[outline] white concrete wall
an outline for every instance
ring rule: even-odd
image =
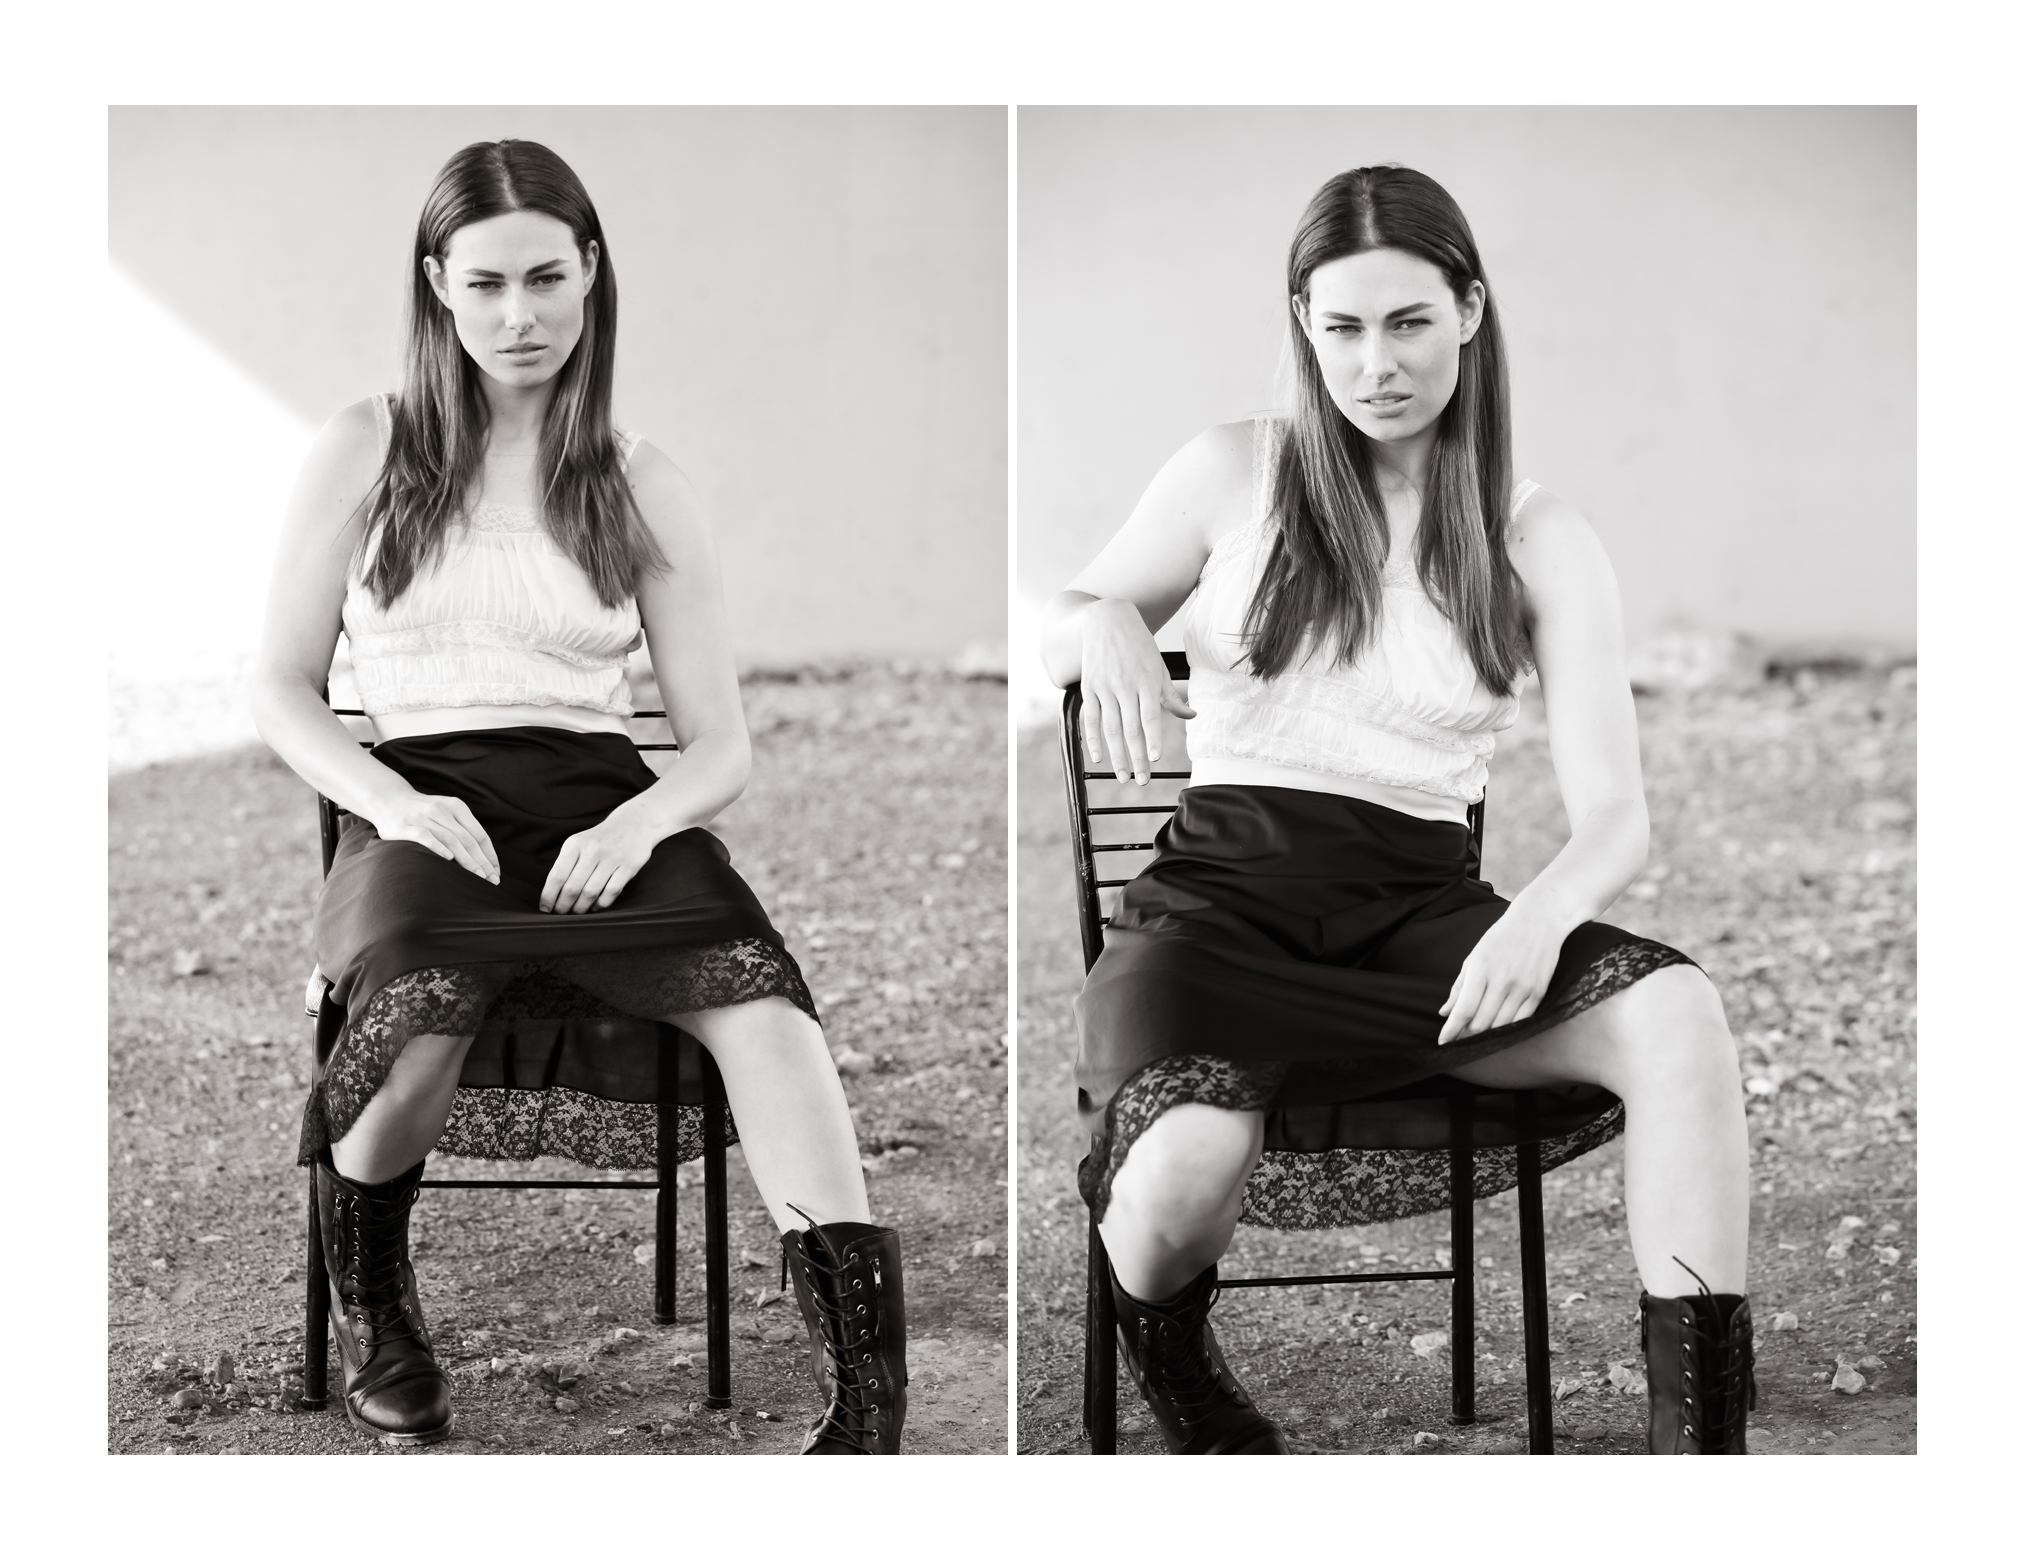
[[[113,618],[115,695],[145,704],[149,688],[228,684],[253,640],[271,540],[290,477],[311,430],[338,407],[396,383],[406,250],[424,194],[441,163],[464,143],[513,135],[548,143],[582,175],[604,222],[622,293],[616,417],[663,447],[695,480],[721,537],[736,652],[747,667],[859,656],[936,660],[1001,651],[1005,635],[1006,415],[1006,117],[1002,109],[134,108],[111,111],[111,309],[126,348],[104,414],[127,524]]]
[[[1116,531],[1158,466],[1199,428],[1271,405],[1282,339],[1284,254],[1303,205],[1329,176],[1357,165],[1396,160],[1440,179],[1468,214],[1502,311],[1513,377],[1517,470],[1569,498],[1597,524],[1619,572],[1633,641],[1675,622],[1780,641],[1838,639],[1907,647],[1914,634],[1914,115],[1911,109],[1022,109],[1019,120],[1020,609],[1060,587]]]

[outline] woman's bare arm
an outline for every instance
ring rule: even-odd
[[[1118,777],[1145,782],[1158,758],[1161,711],[1192,718],[1192,711],[1166,674],[1153,638],[1192,592],[1217,535],[1243,521],[1251,500],[1253,427],[1246,421],[1214,427],[1197,436],[1161,469],[1125,524],[1094,561],[1049,602],[1041,627],[1043,665],[1058,686],[1081,681],[1084,700],[1084,740],[1092,762],[1109,760]]]
[[[1645,864],[1649,838],[1635,712],[1627,675],[1619,594],[1613,570],[1593,529],[1570,505],[1542,491],[1527,504],[1510,536],[1510,553],[1534,613],[1533,644],[1556,774],[1570,828],[1569,840],[1546,868],[1513,899],[1511,907],[1467,959],[1446,1007],[1442,1042],[1528,1017],[1541,999],[1567,933],[1606,910]]]
[[[318,433],[291,494],[275,559],[251,697],[252,714],[262,738],[295,772],[322,794],[369,822],[387,839],[413,841],[497,884],[499,877],[497,855],[479,823],[460,799],[418,795],[406,781],[367,754],[324,702],[324,689],[342,620],[348,568],[359,535],[359,507],[376,476],[380,461],[375,416],[370,402],[360,402],[339,413]]]
[[[683,473],[660,451],[643,443],[634,456],[628,473],[642,513],[670,566],[666,572],[639,582],[637,597],[657,682],[681,754],[652,788],[617,807],[603,823],[566,841],[540,897],[543,910],[581,912],[611,905],[660,841],[684,829],[705,825],[742,794],[750,769],[750,747],[725,617],[716,547],[695,492]]]

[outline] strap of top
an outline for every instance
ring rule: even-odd
[[[1509,522],[1515,520],[1531,497],[1542,489],[1539,483],[1528,479],[1520,481],[1514,489]]]
[[[1270,514],[1275,481],[1279,442],[1278,428],[1274,417],[1267,413],[1254,417],[1254,490],[1251,523],[1262,523]]]

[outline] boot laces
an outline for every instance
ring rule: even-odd
[[[1700,1391],[1704,1401],[1718,1413],[1702,1412],[1702,1422],[1707,1441],[1726,1442],[1732,1433],[1742,1428],[1749,1409],[1755,1402],[1754,1356],[1733,1313],[1728,1323],[1722,1323],[1715,1294],[1702,1277],[1675,1254],[1674,1260],[1696,1280],[1718,1326],[1705,1335],[1706,1373]]]
[[[1209,1313],[1219,1299],[1221,1287],[1212,1287],[1209,1296],[1192,1310],[1146,1325],[1148,1383],[1163,1389],[1173,1404],[1179,1425],[1197,1425],[1229,1392],[1209,1349]]]
[[[346,1306],[355,1320],[364,1320],[371,1345],[395,1331],[413,1331],[401,1295],[401,1266],[405,1255],[404,1238],[391,1235],[362,1236],[363,1223],[400,1217],[412,1202],[412,1193],[403,1201],[381,1208],[359,1196],[354,1196],[349,1223],[351,1289],[347,1294]]]
[[[832,1395],[813,1432],[817,1439],[840,1438],[861,1452],[878,1433],[872,1418],[880,1413],[878,1380],[865,1376],[866,1365],[873,1359],[867,1351],[860,1362],[853,1353],[852,1324],[863,1321],[856,1345],[869,1349],[876,1331],[883,1272],[875,1256],[868,1267],[871,1288],[850,1272],[867,1268],[854,1253],[841,1265],[827,1262],[828,1248],[813,1234],[802,1237],[803,1263],[831,1376]]]

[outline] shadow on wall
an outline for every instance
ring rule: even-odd
[[[789,665],[853,656],[942,660],[1003,654],[1006,460],[1006,117],[1002,109],[394,109],[132,108],[110,114],[111,253],[157,337],[172,338],[185,393],[152,396],[133,416],[184,459],[166,515],[158,477],[120,502],[135,533],[166,537],[135,569],[141,668],[159,672],[208,621],[204,674],[214,680],[251,647],[246,600],[263,592],[268,547],[307,433],[341,406],[396,385],[399,320],[412,225],[437,168],[470,141],[516,135],[546,142],[575,166],[596,199],[623,296],[616,415],[671,455],[695,482],[719,536],[740,665]]]

